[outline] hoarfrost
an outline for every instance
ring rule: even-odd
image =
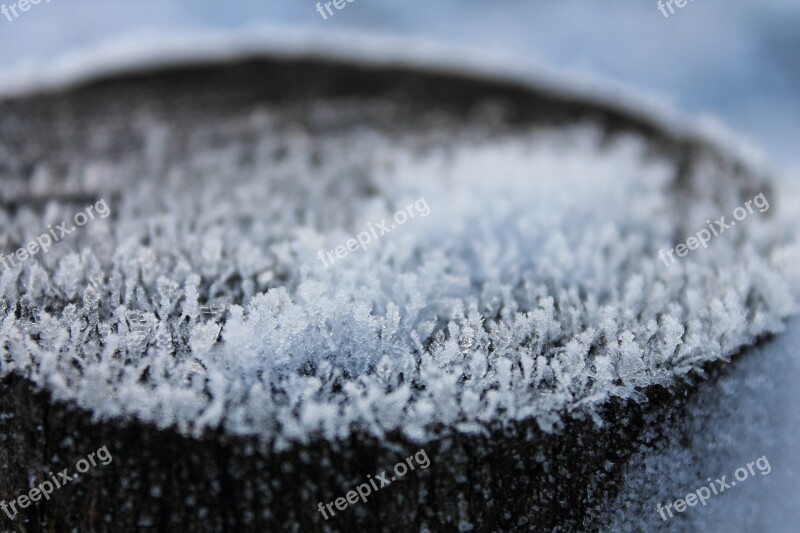
[[[546,430],[555,430],[567,411],[591,414],[611,396],[637,397],[637,389],[654,383],[669,384],[708,359],[726,358],[761,335],[779,331],[800,296],[795,227],[785,220],[758,214],[668,268],[657,258],[659,248],[670,248],[679,228],[704,228],[706,218],[722,216],[741,203],[741,191],[700,186],[682,209],[676,209],[672,163],[649,154],[641,138],[621,136],[610,142],[589,126],[489,138],[464,137],[444,149],[431,139],[460,135],[448,129],[398,141],[373,130],[312,137],[299,126],[275,130],[279,117],[266,109],[228,127],[257,139],[248,153],[244,145],[211,143],[198,131],[188,145],[204,146],[176,165],[160,150],[146,149],[146,169],[164,168],[164,179],[142,171],[136,184],[121,169],[91,180],[118,193],[113,218],[91,222],[95,227],[0,275],[0,374],[18,373],[50,389],[59,399],[76,401],[99,417],[130,416],[194,435],[218,425],[235,434],[256,434],[281,446],[318,434],[335,441],[360,430],[378,437],[398,429],[415,442],[435,438],[441,426],[479,433],[491,423],[533,418]],[[431,208],[429,216],[408,221],[372,244],[325,268],[316,256],[424,196]],[[0,213],[9,242],[27,242],[69,207],[53,201],[46,212]],[[152,118],[142,132],[166,142],[174,132]],[[700,164],[690,179],[705,185],[720,178]]]

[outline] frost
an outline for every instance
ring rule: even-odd
[[[92,184],[119,191],[112,231],[87,232],[53,246],[49,253],[0,274],[0,374],[20,374],[103,417],[135,417],[194,436],[216,426],[236,434],[256,434],[281,446],[319,436],[336,441],[359,431],[380,437],[395,430],[418,442],[433,438],[444,428],[478,434],[494,423],[532,418],[546,430],[555,430],[567,412],[595,413],[612,396],[635,398],[642,386],[668,384],[709,359],[726,358],[761,335],[781,330],[785,318],[796,311],[800,287],[795,223],[757,216],[668,268],[657,257],[682,227],[703,227],[705,219],[726,214],[742,192],[710,165],[692,169],[693,194],[679,211],[671,185],[672,163],[648,153],[644,140],[629,136],[610,141],[588,126],[485,139],[446,129],[419,132],[417,138],[397,139],[369,130],[312,136],[297,123],[285,129],[279,110],[263,109],[258,114],[270,120],[230,119],[217,126],[253,142],[215,143],[202,128],[188,137],[190,152],[177,164],[161,150],[145,149],[146,168],[163,168],[168,179],[156,179],[135,164],[111,166],[91,176]],[[423,196],[432,210],[326,269],[316,255]],[[28,240],[67,207],[55,202],[44,212],[1,213],[4,233]],[[153,119],[141,126],[149,129],[165,144],[175,132]],[[320,120],[331,110],[313,108],[308,113]]]
[[[800,433],[800,412],[796,407],[800,394],[796,385],[800,374],[797,346],[800,341],[800,317],[793,317],[786,333],[761,344],[731,365],[714,380],[702,383],[678,412],[658,416],[658,423],[637,442],[632,456],[623,472],[619,491],[605,503],[590,512],[586,522],[603,531],[654,531],[663,530],[700,531],[795,531],[800,515],[797,503],[800,492],[800,481],[796,474],[800,465],[797,444]],[[657,510],[693,491],[724,475],[731,480],[736,469],[761,456],[767,457],[772,469],[767,477],[758,472],[706,502],[664,522]]]

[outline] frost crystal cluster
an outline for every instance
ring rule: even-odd
[[[792,229],[772,214],[781,209],[779,197],[766,196],[774,206],[667,268],[656,253],[743,203],[742,184],[725,176],[726,169],[701,162],[689,169],[691,188],[675,183],[675,163],[647,148],[648,142],[631,134],[608,137],[590,125],[483,136],[443,125],[400,138],[367,126],[331,131],[290,122],[279,110],[265,107],[251,114],[193,130],[178,143],[171,125],[151,117],[140,120],[141,143],[135,159],[111,163],[85,152],[79,170],[57,181],[49,162],[38,165],[27,188],[52,199],[47,202],[0,207],[1,246],[7,253],[82,206],[74,196],[105,197],[113,213],[0,277],[0,373],[25,376],[63,400],[75,401],[99,418],[133,417],[195,436],[215,426],[237,435],[258,435],[281,446],[318,437],[336,441],[357,431],[379,437],[394,430],[420,443],[445,431],[478,432],[530,418],[547,431],[557,430],[566,414],[597,417],[597,408],[612,397],[639,398],[642,386],[672,383],[705,362],[725,358],[762,335],[778,331],[798,302],[798,250]],[[431,214],[407,222],[372,245],[325,269],[317,256],[424,196]],[[323,123],[329,110],[320,103],[315,116]],[[20,188],[9,180],[6,195]]]

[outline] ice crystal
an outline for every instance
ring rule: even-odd
[[[685,228],[702,228],[707,218],[721,216],[740,204],[742,191],[706,165],[695,166],[689,179],[697,185],[679,204],[672,182],[674,163],[648,152],[645,140],[623,135],[610,142],[589,126],[484,138],[452,131],[422,131],[417,138],[397,139],[372,130],[312,135],[299,125],[277,129],[279,113],[266,109],[216,126],[234,138],[243,132],[250,141],[217,143],[210,129],[190,134],[182,160],[157,147],[175,133],[152,119],[142,124],[143,152],[135,162],[88,173],[98,195],[114,190],[113,217],[96,221],[76,238],[58,243],[50,252],[0,274],[0,372],[20,374],[103,417],[132,416],[193,435],[213,426],[282,443],[313,438],[343,439],[357,429],[378,436],[398,429],[414,440],[433,438],[440,427],[475,433],[496,422],[534,418],[547,431],[558,427],[565,412],[589,413],[612,396],[634,397],[643,385],[671,382],[706,360],[725,358],[761,335],[781,329],[783,319],[795,310],[798,295],[797,248],[792,232],[773,217],[752,215],[745,223],[667,268],[657,256]],[[364,249],[326,268],[316,257],[422,196],[429,202],[430,216],[410,220]],[[74,207],[55,200],[43,211],[0,212],[6,242],[25,243]]]

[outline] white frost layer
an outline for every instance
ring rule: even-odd
[[[120,168],[90,167],[85,180],[121,191],[111,219],[95,221],[42,256],[0,276],[0,372],[22,374],[53,391],[57,398],[76,401],[99,417],[132,416],[193,435],[218,425],[235,434],[256,434],[281,444],[322,434],[327,439],[346,438],[356,428],[379,437],[394,429],[419,442],[436,436],[438,426],[472,433],[511,420],[534,419],[547,430],[557,427],[566,412],[591,414],[610,397],[638,397],[637,387],[673,381],[705,361],[724,358],[763,334],[782,330],[782,319],[796,310],[800,281],[795,229],[757,214],[668,269],[656,256],[659,248],[669,248],[679,222],[701,229],[706,221],[732,212],[732,191],[715,191],[715,177],[701,166],[693,177],[715,194],[687,199],[680,214],[668,187],[673,165],[646,156],[642,141],[628,136],[605,145],[595,130],[585,127],[486,140],[453,139],[455,148],[444,150],[420,137],[400,141],[370,130],[319,138],[275,123],[268,109],[240,123],[218,126],[228,132],[247,130],[258,136],[253,164],[243,168],[243,146],[202,144],[206,131],[194,133],[199,148],[158,177],[148,172],[131,181]],[[429,202],[430,216],[410,220],[365,251],[357,251],[326,270],[317,258],[319,249],[329,249],[422,196]],[[0,211],[4,234],[24,243],[73,211],[54,202],[45,214],[23,208],[13,216]],[[157,147],[169,142],[169,127],[147,121],[152,169],[166,164]]]
[[[763,167],[767,162],[762,149],[728,128],[712,115],[700,115],[689,119],[667,103],[668,99],[659,98],[617,81],[586,72],[564,71],[545,64],[476,49],[449,45],[419,37],[411,39],[360,31],[326,31],[258,25],[244,30],[228,31],[176,31],[168,35],[153,33],[131,34],[88,49],[70,52],[45,64],[28,64],[0,74],[0,98],[65,89],[100,77],[176,65],[204,64],[210,61],[229,61],[261,55],[290,59],[312,57],[353,62],[367,66],[398,66],[500,81],[543,89],[555,94],[617,109],[657,125],[661,130],[713,144],[716,149],[750,165]]]

